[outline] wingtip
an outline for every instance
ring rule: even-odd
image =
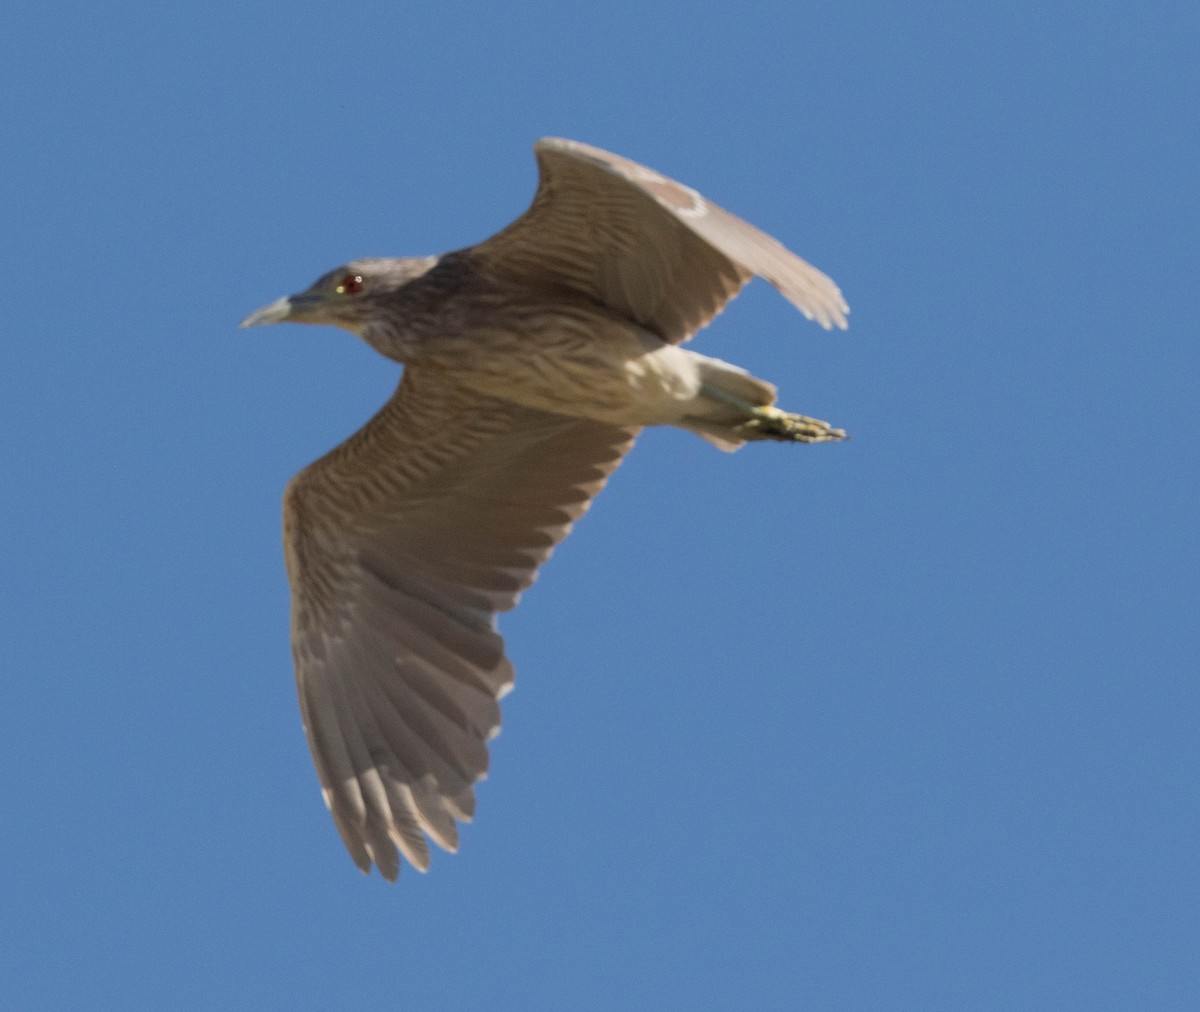
[[[833,330],[848,331],[848,321],[846,318],[849,312],[848,308],[844,308],[841,312],[834,314],[829,314],[824,316],[818,321],[825,330],[829,331]]]

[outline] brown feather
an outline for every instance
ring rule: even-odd
[[[498,700],[511,684],[511,669],[494,626],[495,612],[510,609],[632,444],[636,430],[556,416],[466,394],[439,376],[410,367],[393,398],[361,432],[293,479],[284,502],[287,555],[294,602],[293,634],[302,713],[321,781],[339,830],[360,868],[375,863],[388,879],[398,872],[397,845],[419,869],[429,864],[420,829],[445,848],[458,846],[454,818],[468,819],[475,808],[471,784],[487,772],[486,742],[499,728]]]
[[[534,146],[540,169],[540,184],[530,209],[507,228],[469,251],[484,269],[507,279],[544,284],[553,281],[588,295],[645,326],[673,344],[685,341],[714,317],[754,274],[766,278],[809,318],[825,327],[846,327],[847,305],[831,279],[758,229],[707,200],[697,192],[627,159],[574,141],[545,137]]]

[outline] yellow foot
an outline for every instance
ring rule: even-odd
[[[797,414],[789,413],[773,407],[759,407],[754,410],[752,418],[738,427],[738,434],[747,440],[766,439],[811,443],[842,440],[846,438],[845,430],[831,427],[827,422]]]

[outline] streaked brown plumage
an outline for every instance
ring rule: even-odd
[[[397,392],[362,430],[292,479],[284,498],[285,551],[293,598],[292,638],[302,715],[325,798],[344,841],[359,868],[396,879],[401,854],[422,871],[429,863],[428,837],[449,851],[458,845],[456,821],[468,821],[474,812],[473,784],[487,773],[487,741],[500,729],[499,701],[514,679],[495,621],[534,580],[537,570],[584,512],[645,425],[670,424],[690,429],[725,450],[750,440],[829,441],[845,435],[825,423],[775,409],[775,387],[725,363],[680,348],[755,275],[766,278],[810,319],[845,328],[846,306],[834,282],[759,231],[683,186],[628,160],[569,140],[545,139],[534,145],[542,177],[531,208],[504,231],[474,247],[435,258],[356,260],[322,277],[304,293],[280,300],[247,317],[242,326],[287,320],[342,325],[406,368]]]

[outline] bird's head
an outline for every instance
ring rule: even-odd
[[[363,328],[377,315],[380,304],[411,281],[427,272],[437,261],[436,257],[401,259],[367,259],[352,261],[325,274],[303,292],[282,298],[252,313],[241,322],[241,327],[280,322],[294,322],[337,325],[361,336]]]

